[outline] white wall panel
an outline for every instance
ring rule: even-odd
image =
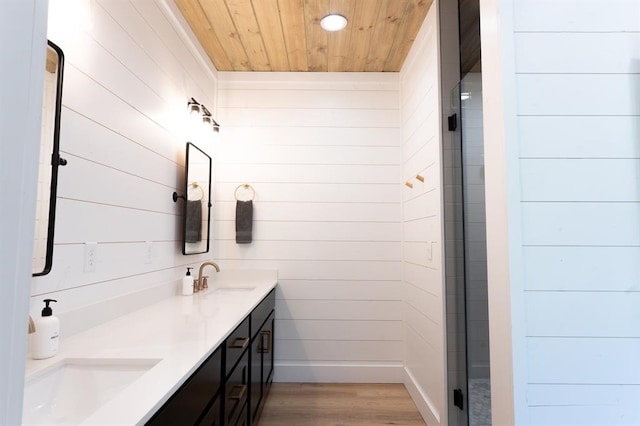
[[[348,378],[354,381],[389,381],[389,369],[397,370],[402,357],[401,303],[399,299],[401,270],[400,219],[400,156],[399,103],[397,75],[383,74],[225,73],[220,73],[220,122],[224,124],[216,150],[216,191],[215,257],[225,267],[274,267],[278,269],[280,286],[277,292],[276,311],[276,346],[277,380],[300,381],[323,381]],[[245,181],[255,188],[253,242],[249,245],[235,244],[235,189]]]
[[[512,277],[522,276],[523,292],[512,295],[512,300],[523,300],[526,316],[513,338],[524,338],[525,347],[514,346],[515,365],[524,368],[517,374],[527,386],[526,402],[516,408],[516,418],[525,419],[531,424],[634,424],[638,422],[637,387],[640,383],[635,364],[640,353],[637,330],[640,318],[637,313],[638,277],[637,257],[640,244],[638,182],[640,167],[637,140],[640,110],[638,106],[640,5],[636,0],[522,0],[513,3],[513,31],[504,37],[513,44],[513,60],[516,84],[517,120],[504,126],[515,126],[520,158],[506,167],[518,169],[521,182],[521,194],[509,194],[521,207],[522,246],[512,248],[512,257],[522,255],[522,270],[516,262]],[[621,385],[637,398],[623,395]],[[512,282],[512,289],[521,284]]]
[[[572,246],[559,246],[555,247],[541,246],[529,246],[524,248],[525,258],[524,267],[527,275],[526,290],[585,291],[635,292],[640,291],[640,247]]]
[[[60,169],[53,268],[50,274],[32,279],[32,313],[39,313],[42,297],[53,297],[59,300],[58,313],[72,316],[81,326],[69,328],[74,332],[82,330],[82,315],[90,315],[87,306],[122,299],[119,313],[138,307],[142,300],[132,304],[125,301],[122,296],[154,288],[163,297],[175,293],[185,266],[201,261],[205,256],[182,257],[179,244],[180,220],[179,205],[172,202],[171,193],[183,183],[186,101],[191,95],[213,107],[217,82],[213,74],[171,24],[162,3],[151,0],[119,1],[95,1],[92,8],[93,28],[83,29],[79,23],[65,22],[71,4],[61,0],[50,1],[49,38],[61,47],[65,55],[60,147],[62,156],[68,160],[68,165]],[[94,272],[84,272],[84,246],[86,242],[98,242],[97,268]],[[151,246],[151,258],[147,257],[147,244]],[[210,151],[209,143],[201,146]]]
[[[441,146],[440,123],[441,118],[439,66],[438,13],[434,4],[430,10],[400,74],[402,115],[402,179],[413,183],[413,188],[402,185],[403,213],[402,217],[404,302],[405,340],[405,383],[429,425],[444,424],[445,408],[445,327],[444,318],[442,236],[443,232],[442,205]],[[418,174],[424,177],[424,183],[415,178]]]

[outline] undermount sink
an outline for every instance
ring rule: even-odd
[[[67,359],[26,377],[23,408],[23,424],[78,424],[90,416],[103,405],[157,364],[160,359]]]

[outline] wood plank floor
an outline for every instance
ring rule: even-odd
[[[403,384],[312,384],[290,383],[273,383],[258,426],[362,426],[391,425],[426,426]]]

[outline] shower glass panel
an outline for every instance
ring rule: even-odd
[[[464,240],[464,257],[466,313],[466,344],[468,395],[469,426],[491,426],[491,409],[489,353],[486,228],[486,219],[482,107],[482,82],[480,73],[467,73],[460,84],[460,123],[462,138],[462,169]]]

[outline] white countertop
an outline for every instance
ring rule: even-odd
[[[189,296],[175,296],[62,340],[58,354],[54,357],[44,360],[27,360],[27,377],[67,358],[134,359],[160,359],[157,364],[85,420],[82,424],[120,424],[125,425],[144,424],[206,359],[277,284],[277,271],[223,271],[210,281],[208,290]],[[222,287],[256,287],[249,291],[216,291]]]

